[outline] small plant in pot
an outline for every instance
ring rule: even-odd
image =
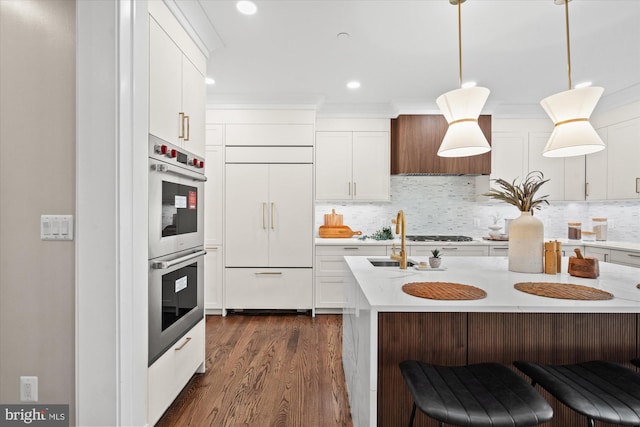
[[[439,268],[441,264],[442,258],[440,258],[441,253],[439,249],[435,249],[431,251],[432,255],[429,259],[429,264],[431,268]]]

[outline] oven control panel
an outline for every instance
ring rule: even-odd
[[[152,135],[149,135],[149,157],[158,160],[169,163],[180,163],[184,167],[203,170],[205,166],[204,158],[196,155],[156,137]]]

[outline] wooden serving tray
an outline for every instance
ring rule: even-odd
[[[562,283],[536,282],[522,282],[514,284],[514,288],[522,292],[544,297],[553,298],[573,300],[606,300],[613,299],[614,295],[608,292],[587,286]]]
[[[484,290],[473,286],[449,282],[411,282],[402,286],[403,292],[416,297],[438,300],[473,300],[485,298],[487,294]]]
[[[343,226],[319,226],[319,237],[324,238],[349,238],[355,235],[362,235],[362,231],[355,231],[351,230],[349,226]]]

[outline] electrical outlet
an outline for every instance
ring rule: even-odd
[[[38,376],[20,376],[20,400],[24,402],[38,402]]]

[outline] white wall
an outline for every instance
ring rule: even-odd
[[[19,403],[19,378],[22,374],[39,376],[39,403],[69,404],[72,417],[74,410],[74,242],[40,241],[40,214],[75,214],[75,0],[1,0],[0,5],[0,314],[0,403]]]

